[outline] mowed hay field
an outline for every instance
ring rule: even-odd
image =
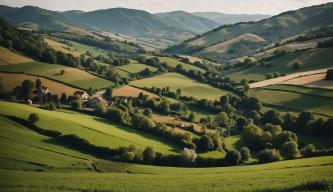
[[[60,94],[65,93],[68,95],[73,95],[74,92],[81,89],[77,89],[64,84],[63,84],[40,77],[38,77],[30,75],[22,74],[4,73],[0,72],[0,78],[3,84],[4,88],[4,92],[10,92],[17,86],[21,85],[21,83],[25,80],[30,80],[34,82],[38,79],[40,79],[41,80],[43,85],[49,88],[52,92],[53,93],[60,95]]]
[[[44,37],[44,41],[51,47],[55,50],[58,51],[59,51],[65,54],[70,54],[74,56],[75,57],[80,57],[81,55],[81,53],[80,52],[75,50],[75,48],[69,46],[64,44],[51,39],[47,38]]]
[[[68,134],[74,134],[89,141],[89,142],[98,146],[103,146],[113,148],[124,146],[134,145],[143,149],[148,146],[153,146],[155,150],[165,154],[173,153],[180,150],[177,146],[159,137],[137,131],[127,127],[110,123],[104,119],[93,116],[69,112],[51,111],[39,109],[31,106],[20,104],[4,102],[0,102],[0,115],[9,115],[27,119],[30,113],[37,113],[40,117],[40,121],[38,121],[36,125],[46,130],[55,130],[60,132],[65,135]]]
[[[157,71],[157,68],[153,67],[143,64],[141,64],[135,61],[131,61],[131,63],[130,64],[117,67],[116,68],[118,69],[132,74],[141,72],[143,70],[147,68],[151,71],[153,72]]]
[[[205,71],[204,69],[197,67],[196,66],[184,63],[173,58],[165,57],[158,57],[158,58],[161,63],[165,63],[169,66],[172,67],[176,67],[178,65],[182,65],[185,70],[190,71],[188,70],[200,71],[204,73]]]
[[[0,71],[21,73],[22,72],[43,77],[48,78],[62,82],[83,89],[87,89],[90,87],[97,89],[100,88],[104,88],[113,85],[113,82],[95,76],[89,73],[77,68],[68,67],[60,65],[54,64],[50,64],[38,62],[29,62],[31,63],[26,63],[6,65],[0,65]],[[60,70],[65,70],[65,75],[60,75]]]
[[[266,73],[272,73],[277,72],[287,74],[296,73],[300,72],[320,69],[333,67],[333,54],[330,54],[333,52],[333,48],[325,48],[321,49],[316,49],[292,53],[272,60],[268,63],[272,66],[268,67],[263,67],[257,66],[246,69],[242,68],[231,70],[225,74],[233,80],[237,81],[241,81],[242,79],[255,80],[259,81],[266,79]],[[301,65],[300,69],[298,70],[293,69],[292,64],[295,62],[299,62]]]
[[[134,86],[142,88],[146,87],[149,88],[154,87],[161,88],[170,87],[171,92],[172,91],[176,91],[179,87],[182,91],[182,95],[191,96],[196,97],[194,98],[207,99],[214,100],[219,98],[223,95],[227,94],[231,92],[215,88],[209,85],[200,83],[185,76],[177,73],[167,73],[165,74],[160,75],[153,77],[130,82],[130,84]]]
[[[158,97],[158,96],[154,94],[141,89],[126,85],[122,87],[113,89],[113,91],[112,95],[116,97],[118,96],[129,97],[138,97],[139,94],[142,93],[145,95],[148,95],[149,98],[153,98]]]
[[[120,166],[129,173],[96,173],[72,172],[68,173],[58,172],[51,173],[45,172],[2,170],[2,177],[0,184],[2,191],[47,191],[51,192],[66,191],[104,191],[153,192],[189,192],[193,191],[200,192],[214,191],[229,192],[259,191],[265,189],[291,189],[302,184],[315,181],[325,181],[331,185],[333,182],[333,177],[332,173],[333,169],[333,156],[322,157],[294,160],[258,165],[232,167],[210,168],[178,168],[137,165],[126,165]]]
[[[308,111],[313,112],[319,115],[330,117],[333,117],[333,95],[332,91],[328,90],[311,88],[306,88],[299,86],[276,85],[274,86],[269,86],[264,88],[250,89],[250,95],[255,96],[261,101],[265,104],[271,105],[293,110],[300,111]]]
[[[0,61],[0,65],[15,64],[21,63],[25,63],[33,61],[34,60],[25,57],[18,54],[14,53],[7,49],[2,47],[0,47],[0,56],[1,54]]]

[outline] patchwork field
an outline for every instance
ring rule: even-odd
[[[117,67],[116,68],[123,71],[133,74],[138,73],[147,68],[151,71],[153,72],[157,71],[157,68],[153,67],[143,64],[138,63],[133,61],[132,60],[130,64]]]
[[[154,94],[141,89],[140,89],[130,86],[127,85],[119,88],[113,89],[113,96],[117,96],[132,97],[136,97],[140,94],[138,93],[144,93],[142,94],[147,95],[150,97],[148,98],[158,97],[158,96]]]
[[[105,56],[107,56],[108,52],[104,50],[94,47],[86,45],[72,41],[69,41],[73,46],[76,49],[80,52],[83,53],[89,52],[93,57],[96,57],[100,55]]]
[[[89,142],[98,146],[104,146],[114,148],[121,146],[135,145],[139,148],[144,148],[148,146],[153,146],[156,151],[167,154],[173,153],[180,150],[177,146],[159,137],[143,133],[124,126],[112,124],[105,120],[97,117],[75,113],[68,112],[52,111],[44,110],[26,105],[4,102],[0,102],[0,115],[9,115],[27,119],[30,113],[37,113],[40,117],[40,121],[38,121],[36,125],[46,130],[55,130],[60,132],[63,134],[74,134],[89,141]],[[80,121],[76,120],[80,119]]]
[[[90,87],[98,89],[99,88],[104,88],[113,85],[113,82],[97,77],[80,69],[68,67],[60,65],[54,64],[50,64],[38,62],[29,62],[31,63],[26,63],[6,65],[0,65],[0,71],[11,72],[21,73],[22,72],[47,78],[65,83],[83,89],[87,89]],[[60,75],[60,70],[65,70],[65,75]]]
[[[209,85],[200,83],[185,76],[175,73],[166,73],[168,74],[164,74],[157,76],[149,78],[133,81],[130,84],[134,86],[143,88],[145,87],[149,88],[154,87],[164,88],[169,86],[171,91],[176,91],[179,87],[182,91],[182,95],[191,96],[195,97],[196,98],[204,98],[213,100],[218,98],[223,95],[230,93],[230,92],[223,90],[215,88]]]
[[[303,111],[310,111],[320,115],[328,117],[332,117],[333,111],[333,98],[332,91],[321,89],[315,89],[299,87],[291,86],[286,86],[280,85],[278,86],[269,86],[265,88],[251,89],[250,91],[250,95],[256,96],[259,100],[266,104],[292,110]]]
[[[201,68],[188,64],[182,62],[172,58],[166,57],[158,57],[159,61],[162,63],[168,63],[166,64],[172,67],[176,67],[178,65],[182,65],[185,70],[193,70],[198,71],[205,72],[205,70]]]
[[[37,80],[35,79],[40,79],[42,81],[43,85],[48,87],[52,92],[53,93],[60,95],[60,94],[65,93],[68,95],[73,95],[74,92],[81,89],[77,89],[51,80],[45,78],[33,76],[31,75],[22,74],[4,73],[0,72],[0,78],[3,83],[4,88],[4,92],[10,92],[17,86],[21,85],[21,83],[25,80],[30,80],[35,82]]]
[[[78,57],[83,53],[79,53],[81,52],[75,50],[75,48],[69,46],[64,44],[48,38],[44,38],[44,41],[55,50],[58,51],[59,51],[65,54],[70,54],[74,56],[74,57]]]
[[[254,88],[263,87],[276,84],[283,84],[298,85],[302,85],[306,86],[308,85],[314,87],[316,86],[320,88],[320,87],[325,88],[325,84],[329,89],[331,83],[332,85],[333,83],[330,81],[326,81],[324,80],[327,72],[327,69],[318,69],[320,70],[309,71],[297,73],[276,78],[261,81],[249,84],[251,88]],[[319,86],[322,84],[324,86]]]
[[[34,60],[25,57],[18,54],[14,53],[7,49],[2,47],[0,47],[0,56],[1,54],[0,61],[0,65],[4,65],[13,64],[24,63],[31,62]]]
[[[225,74],[233,80],[238,81],[244,79],[261,81],[266,79],[266,73],[272,73],[277,72],[287,74],[302,72],[307,71],[316,70],[325,68],[329,68],[333,66],[332,59],[333,61],[333,56],[332,54],[333,48],[326,48],[322,49],[318,49],[310,50],[294,53],[289,54],[285,56],[279,57],[270,61],[270,67],[263,67],[257,66],[245,69],[239,69],[231,70]],[[302,65],[299,70],[292,69],[292,65],[294,62],[298,62]]]

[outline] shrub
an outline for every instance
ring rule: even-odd
[[[300,152],[298,148],[298,144],[294,141],[288,141],[290,142],[285,142],[282,146],[280,150],[282,157],[286,159],[294,159],[300,157]]]
[[[56,107],[54,103],[49,103],[46,105],[46,109],[49,110],[53,111],[56,110]]]
[[[195,144],[196,144],[198,150],[204,152],[213,150],[215,146],[214,143],[213,139],[210,137],[206,135],[205,135],[201,137],[200,138],[195,140]]]
[[[35,122],[39,121],[40,118],[39,117],[36,113],[33,113],[29,115],[28,120],[29,121],[32,123],[37,123]]]
[[[333,69],[328,69],[327,72],[325,79],[328,80],[333,80]]]
[[[82,109],[82,102],[79,100],[75,100],[71,102],[71,106],[73,110],[78,110]]]
[[[261,151],[258,154],[258,158],[260,163],[265,163],[279,161],[281,159],[279,151],[275,149],[265,149]]]
[[[236,150],[232,150],[232,151],[227,152],[227,154],[225,158],[225,161],[227,165],[238,165],[241,161],[242,158],[240,153]]]
[[[246,147],[242,147],[240,151],[241,157],[241,161],[243,162],[247,161],[251,158],[251,154],[249,149]]]
[[[301,150],[302,155],[305,157],[311,157],[312,155],[316,150],[314,145],[313,144],[309,144],[307,145],[303,148]]]
[[[155,153],[152,147],[146,147],[144,151],[142,152],[143,158],[144,163],[148,164],[152,164],[154,161],[155,157]]]
[[[303,65],[299,62],[295,62],[292,64],[292,68],[295,70],[299,70],[302,66]]]
[[[181,152],[180,157],[181,155],[181,161],[183,165],[188,166],[192,165],[195,161],[197,157],[197,153],[193,149],[183,148],[185,149]]]

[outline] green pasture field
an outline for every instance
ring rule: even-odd
[[[110,81],[93,75],[89,73],[77,68],[73,68],[55,64],[50,64],[39,62],[34,61],[34,62],[6,65],[0,65],[0,71],[9,72],[15,72],[19,73],[23,72],[23,73],[35,75],[59,81],[73,86],[84,89],[88,89],[90,87],[95,88],[95,89],[108,87],[115,84]],[[65,75],[60,75],[60,70],[65,70]]]
[[[133,74],[138,73],[147,68],[151,71],[153,72],[157,71],[157,68],[135,62],[131,62],[130,64],[117,67],[116,68],[123,71]]]
[[[259,66],[251,67],[246,69],[242,68],[238,68],[227,72],[226,75],[230,77],[233,81],[241,81],[242,79],[255,80],[259,81],[266,79],[266,74],[271,73],[278,72],[282,74],[288,74],[320,69],[325,68],[333,67],[333,62],[332,64],[333,56],[333,48],[323,48],[319,49],[315,49],[293,53],[280,57],[274,59],[269,62],[270,67],[263,67]],[[294,62],[298,62],[301,64],[301,68],[298,70],[293,69],[292,65]]]
[[[166,73],[168,74],[164,74],[149,78],[141,79],[142,80],[132,81],[130,84],[134,86],[142,88],[146,87],[148,88],[155,87],[164,88],[169,86],[171,91],[177,91],[175,90],[179,88],[182,90],[182,94],[188,96],[192,96],[196,98],[203,98],[213,100],[218,99],[223,95],[227,94],[232,92],[230,92],[225,90],[215,88],[209,85],[200,83],[185,76],[175,73]]]

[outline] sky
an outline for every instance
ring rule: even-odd
[[[217,12],[241,14],[264,14],[275,15],[284,11],[293,10],[308,6],[321,4],[329,2],[333,2],[333,0],[0,0],[0,4],[15,7],[19,7],[27,5],[32,5],[51,10],[61,11],[72,10],[79,10],[88,11],[118,7],[130,8],[135,9],[145,10],[151,13],[166,12],[180,10],[191,12]]]

